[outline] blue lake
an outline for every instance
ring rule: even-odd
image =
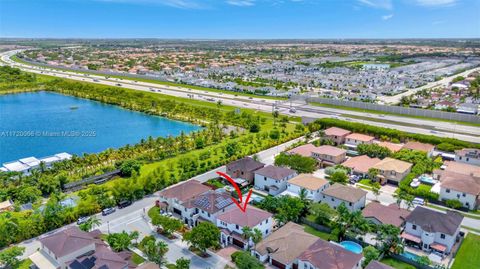
[[[62,152],[79,155],[83,153],[97,153],[109,148],[117,148],[125,145],[138,143],[141,139],[149,136],[156,137],[177,136],[183,131],[187,133],[200,129],[202,127],[191,124],[131,111],[114,106],[79,98],[48,92],[36,92],[4,95],[0,96],[0,164],[30,156],[43,157]]]

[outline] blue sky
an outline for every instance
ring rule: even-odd
[[[34,37],[113,38],[206,38],[210,39],[223,38],[274,38],[419,38],[480,37],[480,0],[474,0],[0,0],[0,37]]]

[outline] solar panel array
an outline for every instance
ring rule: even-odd
[[[230,197],[222,196],[220,196],[215,199],[216,202],[215,207],[219,209],[221,209],[231,204],[232,203],[232,199],[231,201]]]
[[[210,207],[210,202],[207,196],[202,196],[195,201],[195,205],[201,208],[205,208],[205,209]]]

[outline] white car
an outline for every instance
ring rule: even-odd
[[[423,205],[425,204],[425,200],[421,198],[417,197],[413,199],[413,204],[419,205]]]

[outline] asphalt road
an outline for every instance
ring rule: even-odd
[[[222,104],[253,109],[266,112],[271,112],[275,103],[278,107],[281,114],[304,117],[318,118],[331,117],[354,122],[360,122],[376,126],[392,128],[408,132],[434,135],[442,137],[451,137],[472,142],[480,143],[480,128],[447,122],[411,118],[396,116],[374,114],[322,107],[312,106],[300,103],[285,101],[280,102],[275,100],[258,97],[236,96],[232,94],[205,91],[190,89],[187,87],[168,86],[145,82],[135,82],[131,80],[124,80],[113,78],[105,79],[105,76],[93,75],[86,76],[81,74],[69,71],[63,71],[17,63],[9,58],[19,51],[11,51],[0,54],[0,59],[9,65],[17,67],[29,72],[40,73],[70,79],[113,86],[119,84],[123,87],[131,89],[159,93],[174,96],[199,100],[210,102],[216,102],[221,99]],[[296,113],[290,112],[290,105],[296,108]],[[360,116],[366,119],[359,119],[347,116]]]

